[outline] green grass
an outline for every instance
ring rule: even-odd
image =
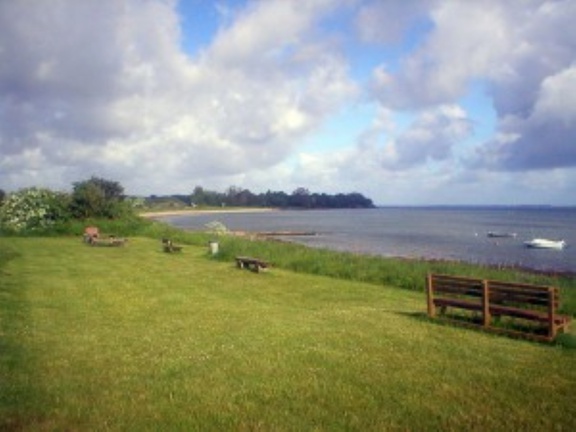
[[[232,262],[209,259],[206,247],[186,246],[182,254],[163,254],[158,240],[132,237],[125,248],[90,248],[74,237],[62,238],[0,238],[0,430],[110,430],[119,431],[194,430],[211,431],[234,430],[294,431],[307,430],[572,430],[576,425],[576,350],[528,342],[440,324],[425,319],[425,298],[421,292],[275,269],[261,275],[237,269]]]
[[[382,257],[310,248],[300,245],[274,241],[252,240],[231,236],[219,236],[221,253],[218,258],[224,261],[230,261],[237,255],[255,256],[270,261],[275,266],[301,273],[321,275],[341,279],[393,286],[416,291],[423,291],[426,274],[430,272],[499,280],[557,286],[560,288],[562,301],[560,312],[576,316],[576,277],[568,275],[549,275],[532,273],[521,269],[484,266],[452,261],[432,261]]]
[[[139,236],[157,239],[170,238],[175,242],[189,245],[206,246],[209,240],[219,240],[221,253],[216,257],[224,262],[232,260],[236,255],[252,255],[269,261],[276,267],[301,273],[327,276],[341,279],[393,286],[410,290],[422,291],[424,278],[428,272],[451,274],[462,276],[558,286],[561,291],[562,302],[560,313],[576,315],[576,276],[567,274],[538,274],[516,268],[502,268],[450,261],[433,261],[382,257],[310,248],[301,245],[271,240],[255,240],[250,238],[225,235],[214,235],[206,232],[181,230],[164,223],[135,216],[117,220],[74,220],[65,222],[43,233],[28,233],[23,235],[81,235],[88,224],[98,226],[101,232],[123,236]]]

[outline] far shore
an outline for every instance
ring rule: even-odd
[[[138,215],[147,218],[153,218],[175,216],[195,215],[210,214],[235,213],[257,213],[278,211],[278,208],[223,208],[219,209],[190,209],[172,210],[168,210],[149,212],[143,212]]]

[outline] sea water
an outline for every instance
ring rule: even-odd
[[[540,270],[566,272],[576,272],[576,208],[478,208],[474,207],[456,208],[389,208],[342,210],[293,210],[252,213],[209,213],[193,215],[165,216],[162,220],[177,227],[193,230],[204,230],[207,223],[218,221],[233,231],[264,232],[313,232],[317,235],[282,235],[282,239],[313,247],[385,256],[463,261],[481,264],[508,266],[518,266]],[[534,238],[564,239],[568,246],[562,250],[528,249],[523,242]],[[516,237],[502,238],[487,237],[488,232],[515,233]]]

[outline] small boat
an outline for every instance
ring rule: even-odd
[[[487,235],[487,237],[492,238],[514,238],[518,235],[516,233],[502,232],[488,232]]]
[[[546,239],[536,238],[529,241],[523,242],[526,246],[531,248],[546,249],[562,249],[566,246],[566,242],[563,240],[552,240]]]

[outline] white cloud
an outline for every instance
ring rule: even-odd
[[[500,121],[500,129],[502,133],[497,136],[478,150],[478,157],[473,163],[477,165],[484,165],[490,168],[500,170],[550,169],[564,167],[572,167],[576,165],[576,66],[542,80],[540,89],[535,98],[534,104],[529,114],[525,116],[517,115],[510,115]]]
[[[426,15],[426,10],[431,2],[430,0],[389,0],[385,1],[373,0],[362,4],[358,11],[355,24],[358,32],[362,40],[372,43],[385,44],[396,44],[401,43],[419,20]]]
[[[461,172],[462,166],[454,161],[453,148],[458,142],[469,134],[471,126],[465,112],[459,106],[447,105],[425,111],[406,128],[402,129],[395,124],[391,112],[380,108],[371,127],[358,137],[356,146],[326,153],[300,153],[293,175],[305,184],[313,184],[323,190],[334,192],[343,191],[365,191],[378,203],[422,204],[434,200],[435,190],[444,187]],[[289,175],[287,181],[294,184]],[[431,167],[430,161],[436,166]],[[333,179],[339,179],[336,184]]]
[[[548,76],[543,80],[538,97],[534,106],[533,116],[542,122],[553,120],[568,125],[576,123],[576,92],[576,63],[571,67],[563,70],[557,74]]]
[[[436,108],[423,111],[414,123],[386,146],[383,161],[383,166],[389,169],[398,170],[417,165],[454,159],[453,147],[459,144],[471,134],[471,123],[463,109],[454,105],[443,105]]]
[[[403,60],[400,71],[394,75],[387,73],[385,64],[375,71],[373,87],[383,105],[399,108],[416,108],[452,102],[464,94],[469,81],[477,77],[486,77],[498,73],[511,43],[510,24],[500,1],[486,2],[438,2],[429,12],[429,18],[433,24],[433,28],[423,43],[411,54]]]
[[[275,165],[289,155],[304,135],[314,129],[346,100],[355,96],[355,84],[349,79],[346,63],[334,49],[321,51],[314,24],[333,9],[335,2],[315,1],[301,7],[294,2],[277,1],[253,2],[218,33],[214,41],[195,58],[189,58],[180,49],[181,35],[174,2],[147,0],[83,2],[64,0],[56,3],[1,2],[0,7],[0,80],[0,106],[5,113],[0,140],[0,152],[12,158],[0,160],[3,182],[9,186],[26,184],[26,177],[10,167],[26,165],[28,152],[34,149],[46,163],[31,168],[41,176],[44,171],[58,172],[64,185],[90,172],[110,172],[134,192],[150,192],[149,184],[162,184],[165,192],[177,190],[183,183],[213,176],[228,176]],[[311,50],[322,53],[318,56],[309,56]]]
[[[573,70],[576,57],[576,31],[573,23],[576,16],[576,2],[564,0],[513,2],[491,0],[484,2],[439,2],[430,11],[430,17],[434,24],[434,28],[420,47],[405,59],[400,70],[393,74],[383,65],[374,71],[373,86],[380,102],[387,107],[420,109],[457,100],[466,94],[471,83],[478,80],[486,82],[496,110],[498,137],[488,142],[480,149],[474,166],[510,170],[533,169],[576,166],[575,128],[572,121],[576,106],[576,97],[569,97],[574,93]]]

